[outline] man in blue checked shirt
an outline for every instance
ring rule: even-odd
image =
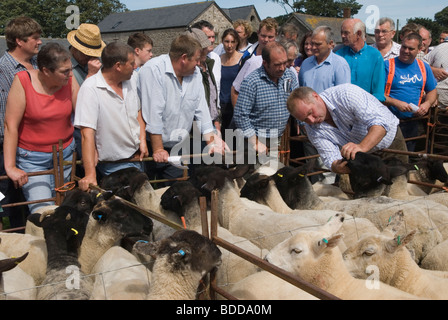
[[[327,89],[319,94],[309,87],[301,87],[292,92],[287,103],[288,109],[295,118],[306,123],[306,129],[308,137],[319,153],[324,164],[333,172],[343,174],[351,173],[344,159],[354,159],[357,152],[373,152],[388,148],[399,150],[407,150],[399,125],[399,120],[392,112],[372,95],[354,84],[343,84]]]
[[[266,145],[266,140],[276,139],[281,137],[286,127],[290,115],[286,107],[286,102],[292,90],[298,87],[298,82],[297,78],[291,70],[286,68],[287,59],[287,55],[285,50],[281,44],[277,42],[271,42],[264,47],[262,54],[262,66],[254,71],[243,80],[234,112],[234,120],[237,128],[242,130],[244,137],[248,139],[250,145],[260,153],[266,153],[268,148]]]

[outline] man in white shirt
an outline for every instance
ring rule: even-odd
[[[209,152],[223,153],[228,147],[215,133],[207,103],[201,74],[199,68],[202,48],[200,43],[192,37],[187,35],[180,35],[172,42],[169,54],[161,55],[148,61],[141,69],[139,73],[138,87],[141,98],[143,117],[147,124],[146,130],[149,134],[150,144],[153,159],[156,163],[156,169],[161,177],[168,179],[182,177],[184,171],[168,164],[171,149],[189,140],[189,134],[193,125],[193,121],[197,121],[201,132],[206,142],[209,146]],[[200,144],[202,141],[192,141]]]
[[[396,34],[394,21],[391,18],[385,17],[378,20],[375,30],[375,43],[371,46],[379,50],[385,61],[395,57],[399,56],[400,52],[401,45],[393,41],[395,34]]]
[[[102,58],[103,68],[95,75],[85,80],[79,91],[74,121],[74,125],[81,129],[82,140],[83,162],[85,177],[79,181],[79,187],[84,190],[88,189],[90,184],[97,185],[96,167],[102,175],[108,175],[117,170],[129,167],[136,167],[143,171],[142,162],[98,163],[98,161],[114,161],[134,158],[141,160],[148,155],[145,134],[145,124],[142,117],[140,101],[137,92],[136,82],[130,80],[135,67],[135,59],[133,49],[125,43],[112,42],[103,49]]]

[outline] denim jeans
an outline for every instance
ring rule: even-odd
[[[120,163],[100,163],[96,166],[98,170],[102,176],[110,175],[112,173],[121,169],[129,168],[131,167],[135,167],[141,171],[143,172],[144,170],[144,166],[143,162],[124,162]]]
[[[16,167],[28,173],[49,170],[54,168],[53,159],[53,153],[39,152],[31,151],[17,147],[16,163]],[[56,196],[54,176],[50,174],[48,175],[43,175],[28,177],[28,182],[22,188],[26,201],[32,201],[51,198]],[[75,149],[75,142],[73,138],[72,143],[63,150],[63,157],[64,161],[72,161],[73,153]],[[44,202],[40,203],[30,204],[28,206],[31,213],[37,209],[37,208],[54,204],[54,202]],[[64,166],[64,183],[69,182],[71,173],[71,166]]]

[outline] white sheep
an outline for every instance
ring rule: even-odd
[[[144,265],[130,252],[119,246],[113,246],[99,259],[92,271],[95,276],[95,280],[90,299],[93,300],[144,300],[149,292],[151,277],[151,271]]]
[[[377,266],[377,275],[380,281],[387,284],[414,295],[430,299],[447,299],[448,295],[446,288],[448,284],[448,279],[443,279],[439,277],[433,276],[422,270],[414,261],[405,245],[410,241],[415,234],[415,229],[409,233],[402,236],[397,236],[393,237],[383,234],[378,234],[366,236],[361,239],[353,246],[347,249],[343,254],[344,261],[348,269],[353,276],[357,278],[366,279],[371,276],[371,266]]]
[[[316,297],[280,278],[267,271],[261,271],[246,277],[238,282],[229,284],[228,286],[223,287],[223,289],[233,296],[241,300],[319,300]]]
[[[17,258],[10,258],[0,251],[0,300],[35,300],[37,292],[35,285],[34,279],[20,268],[19,263],[26,259],[27,254]]]
[[[266,257],[267,261],[299,277],[340,298],[347,300],[366,300],[418,299],[420,298],[385,284],[381,284],[377,289],[368,288],[369,283],[363,280],[357,279],[351,276],[346,267],[343,261],[341,252],[338,247],[338,243],[342,238],[343,234],[330,233],[325,230],[304,230],[284,241],[271,250]]]
[[[448,239],[440,243],[429,251],[425,258],[421,262],[420,266],[425,269],[432,270],[444,271],[448,271]]]
[[[28,257],[21,263],[20,268],[34,279],[36,285],[40,285],[46,276],[47,264],[47,250],[45,240],[43,237],[39,237],[27,234],[15,233],[0,233],[0,237],[2,240],[0,244],[0,252],[2,252],[9,257],[18,257],[23,255],[28,252]]]
[[[155,260],[152,271],[152,276],[150,289],[147,300],[195,300],[200,280],[213,269],[219,266],[221,262],[221,253],[217,246],[209,239],[192,230],[180,230],[167,238],[157,242],[147,242],[149,243],[137,242],[134,246],[135,250],[144,254],[155,256]]]

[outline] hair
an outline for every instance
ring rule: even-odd
[[[313,93],[316,93],[316,91],[309,87],[299,87],[292,91],[287,101],[287,108],[290,113],[292,113],[293,109],[293,101],[295,100],[299,100],[304,101],[308,103],[312,101],[312,97]]]
[[[128,41],[127,39],[127,44],[133,48],[136,49],[136,48],[143,49],[143,47],[147,44],[151,44],[149,45],[153,46],[153,42],[151,38],[147,35],[143,33],[139,32],[138,32],[129,36]]]
[[[279,42],[284,48],[287,53],[289,51],[291,47],[294,47],[296,58],[299,54],[299,47],[296,41],[284,38],[283,38],[279,40]]]
[[[422,46],[422,37],[418,34],[420,33],[412,32],[407,34],[403,37],[403,41],[408,40],[417,40],[419,43],[419,48],[423,47]]]
[[[205,20],[201,20],[196,22],[192,25],[191,24],[191,28],[195,28],[200,29],[207,28],[213,31],[214,30],[214,26],[209,22]]]
[[[71,59],[71,56],[68,50],[58,43],[54,42],[51,42],[41,47],[37,56],[37,62],[38,68],[41,72],[45,68],[53,72],[59,67],[60,63]]]
[[[246,20],[240,19],[239,19],[235,21],[234,20],[233,27],[235,29],[240,26],[241,26],[244,28],[245,32],[248,36],[248,37],[253,33],[253,29],[251,24]]]
[[[313,31],[308,31],[303,37],[300,43],[299,50],[299,51],[302,56],[302,57],[307,58],[305,51],[305,43],[308,38],[312,37],[313,33]]]
[[[221,39],[222,43],[224,39],[224,38],[229,35],[232,35],[237,43],[236,49],[237,48],[238,48],[241,42],[241,40],[237,31],[234,29],[229,28],[224,31],[222,36]]]
[[[388,22],[390,24],[390,28],[391,30],[395,30],[395,23],[393,19],[388,17],[385,17],[381,18],[377,21],[375,29],[376,28],[380,27],[379,26],[384,24]]]
[[[299,29],[292,23],[287,23],[281,27],[281,29],[280,33],[283,37],[287,33],[291,35],[299,36]]]
[[[366,37],[366,25],[361,21],[356,21],[353,27],[353,33],[355,34],[361,31],[361,36],[364,40]]]
[[[175,61],[179,59],[184,54],[186,54],[188,58],[192,58],[195,54],[197,50],[202,50],[202,47],[199,41],[190,36],[186,35],[179,35],[172,41],[169,53],[170,59]]]
[[[312,36],[315,36],[321,32],[324,32],[326,38],[326,42],[329,43],[333,41],[334,43],[335,41],[335,36],[331,28],[327,26],[320,26],[315,28],[312,34]]]
[[[420,29],[420,25],[419,25],[415,23],[409,23],[404,26],[403,27],[400,32],[400,37],[402,38],[409,33],[416,33],[418,34]]]
[[[101,56],[102,63],[104,69],[108,69],[113,67],[117,62],[121,63],[125,63],[128,61],[130,53],[135,53],[132,47],[126,44],[121,42],[116,41],[108,44],[106,46],[103,50]]]
[[[274,50],[281,50],[285,51],[283,45],[276,41],[274,41],[269,43],[263,48],[262,53],[262,60],[269,64],[271,61],[271,52]]]
[[[26,42],[30,36],[36,33],[40,35],[42,34],[42,29],[40,25],[33,19],[28,17],[23,16],[10,20],[6,26],[5,31],[5,37],[8,49],[13,50],[17,47],[16,38]]]
[[[274,30],[277,36],[278,32],[279,26],[277,21],[273,18],[266,18],[261,21],[259,27],[259,32],[263,27],[270,31],[273,30]]]

